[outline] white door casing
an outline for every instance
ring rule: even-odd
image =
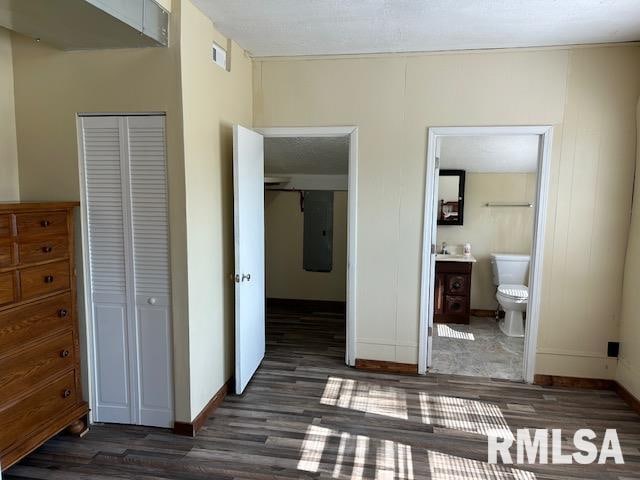
[[[263,136],[256,132],[238,125],[234,125],[234,156],[233,160],[234,194],[235,296],[235,371],[236,393],[241,395],[262,361],[265,353],[265,299],[264,218],[264,147]]]

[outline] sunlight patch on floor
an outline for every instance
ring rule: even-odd
[[[309,472],[330,474],[332,478],[341,479],[363,480],[367,471],[375,470],[375,476],[371,478],[378,480],[414,480],[413,461],[411,446],[383,439],[375,439],[362,435],[354,435],[314,425],[309,425],[301,449],[301,453],[297,469]],[[324,455],[327,460],[322,461]]]
[[[370,383],[335,377],[329,377],[321,400],[321,404],[346,408],[368,413],[408,420],[406,394],[404,390],[392,387],[382,386]]]
[[[473,341],[475,340],[473,333],[455,330],[446,324],[436,324],[436,332],[437,336],[442,337],[446,337],[456,339],[468,340]]]
[[[431,395],[424,392],[419,392],[419,396],[422,419],[423,423],[435,425],[440,425],[444,427],[467,432],[513,439],[513,435],[500,408],[496,405],[480,401],[437,395]]]
[[[431,480],[535,480],[536,476],[531,472],[502,465],[497,465],[436,452],[429,451],[427,457],[430,475]]]

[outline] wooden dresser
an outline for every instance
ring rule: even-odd
[[[73,209],[78,203],[0,203],[0,460],[3,470],[9,467],[56,434],[68,428],[71,433],[80,434],[86,430],[87,403],[83,401],[80,381],[79,347],[75,288]]]
[[[437,261],[435,272],[434,313],[434,322],[439,323],[453,323],[468,324],[470,320],[470,299],[472,263],[467,262]]]

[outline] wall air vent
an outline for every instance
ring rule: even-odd
[[[216,64],[225,70],[229,71],[228,64],[227,54],[227,50],[222,47],[214,42],[212,50],[212,58],[215,64]]]

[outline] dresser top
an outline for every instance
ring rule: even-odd
[[[80,202],[76,201],[67,201],[65,202],[0,202],[0,213],[14,211],[28,211],[51,210],[66,210],[71,209],[80,205]]]

